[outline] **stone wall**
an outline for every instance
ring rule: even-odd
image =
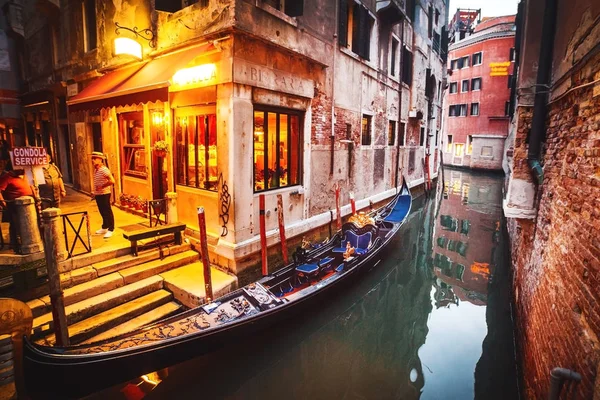
[[[581,374],[584,380],[572,389],[574,398],[600,398],[596,377],[600,358],[600,238],[600,83],[580,86],[600,79],[600,54],[596,54],[571,77],[572,90],[554,99],[550,105],[544,162],[544,183],[539,189],[539,209],[536,220],[510,219],[508,225],[511,238],[515,303],[517,304],[517,327],[523,364],[524,389],[527,398],[545,398],[549,389],[549,374],[553,367],[569,368]],[[515,140],[513,177],[527,179],[525,137],[530,125],[525,123],[519,127]],[[518,117],[524,121],[526,110],[520,107]]]

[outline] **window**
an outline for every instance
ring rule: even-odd
[[[463,57],[458,59],[457,62],[457,68],[460,69],[469,67],[469,56],[465,56]]]
[[[514,63],[516,55],[515,49],[516,48],[512,47],[509,52],[509,60]]]
[[[471,115],[474,116],[478,116],[479,114],[479,103],[471,103]]]
[[[446,152],[449,153],[453,152],[452,151],[453,141],[453,135],[448,135],[447,138]]]
[[[389,146],[393,146],[395,144],[396,128],[396,121],[392,121],[390,120],[388,124],[388,144]]]
[[[482,52],[477,52],[479,53],[474,53],[472,57],[473,66],[482,64]]]
[[[142,178],[147,178],[146,153],[143,112],[130,112],[124,113],[118,115],[119,131],[122,145],[121,160],[122,169],[124,175],[135,176]]]
[[[472,135],[468,135],[467,140],[467,147],[466,154],[468,155],[472,154],[472,150],[473,144],[472,146],[473,140],[473,139]]]
[[[367,115],[363,115],[361,123],[361,144],[366,146],[371,145],[371,124],[372,116]]]
[[[457,143],[455,146],[454,151],[454,155],[457,157],[462,157],[464,153],[464,144],[462,143]]]
[[[217,140],[216,115],[212,113],[193,114],[176,117],[175,128],[176,150],[176,184],[215,191],[217,190]]]
[[[449,106],[449,116],[467,116],[467,104],[456,104],[458,105],[453,105]]]
[[[405,146],[405,123],[400,123],[400,125],[398,133],[398,146]]]
[[[433,8],[434,7],[430,6],[428,8],[428,37],[431,38],[433,33],[433,18],[434,20],[433,12]]]
[[[491,157],[492,155],[492,147],[490,146],[483,146],[481,150],[481,156],[484,157]]]
[[[452,94],[457,93],[458,91],[458,89],[457,82],[451,82],[449,88],[449,93]]]
[[[461,281],[462,282],[465,269],[465,266],[461,264],[456,264],[455,276],[457,280]]]
[[[402,81],[406,84],[410,86],[412,85],[413,61],[413,56],[406,46],[404,46],[402,56]]]
[[[467,235],[469,234],[470,226],[471,225],[469,220],[465,219],[463,220],[461,220],[460,229],[460,233],[463,234]]]
[[[84,44],[84,50],[87,52],[96,49],[97,45],[96,20],[95,0],[85,0],[82,4],[83,10],[83,22]]]
[[[433,34],[432,45],[433,51],[439,54],[441,49],[441,39],[440,34],[434,31]]]
[[[510,108],[510,101],[506,101],[505,104],[505,116],[509,116]]]
[[[456,59],[452,60],[451,59],[450,66],[451,70],[455,70],[458,69],[458,60]]]
[[[507,88],[511,88],[512,79],[513,75],[511,74],[509,74],[507,78]]]
[[[461,88],[461,92],[468,92],[469,90],[469,80],[467,79],[468,80],[463,80],[462,83]]]
[[[437,26],[439,24],[439,20],[440,12],[438,9],[435,9],[435,25]]]
[[[481,78],[473,78],[471,81],[471,90],[475,91],[476,90],[481,90]]]
[[[366,60],[370,60],[370,42],[372,29],[374,24],[374,20],[366,7],[359,3],[355,3],[353,0],[340,0],[338,27],[339,35],[339,42],[341,46],[349,48],[356,54]]]
[[[392,76],[396,76],[397,60],[398,54],[399,40],[394,37],[392,37],[391,51],[390,62],[391,63],[390,68],[390,73]]]
[[[255,192],[301,184],[301,164],[302,134],[301,130],[303,114],[290,110],[273,110],[256,107],[254,113],[254,188]]]
[[[420,137],[419,146],[421,146],[421,147],[425,145],[425,127],[421,127],[420,130]]]

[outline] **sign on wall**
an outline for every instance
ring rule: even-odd
[[[490,68],[490,76],[508,76],[508,71],[511,64],[510,60],[505,62],[493,62],[489,64]]]

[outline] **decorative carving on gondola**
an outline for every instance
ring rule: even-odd
[[[221,237],[225,237],[228,233],[227,224],[229,220],[229,212],[231,197],[228,191],[228,187],[227,183],[224,179],[221,172],[218,179],[219,195],[220,207],[219,216],[222,221],[222,228]]]
[[[359,212],[359,213],[353,215],[349,218],[348,222],[354,223],[357,227],[361,228],[367,225],[375,225],[375,220],[371,217],[363,212]]]

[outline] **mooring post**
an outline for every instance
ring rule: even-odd
[[[266,228],[265,215],[265,198],[264,194],[259,194],[259,206],[260,228],[261,254],[262,260],[262,272],[263,276],[268,275],[267,252]]]
[[[354,193],[352,192],[349,193],[350,198],[352,214],[356,214],[356,206],[354,197]]]
[[[68,334],[68,329],[65,311],[65,307],[63,294],[60,283],[60,273],[58,267],[58,262],[64,260],[66,256],[64,241],[60,224],[61,211],[57,208],[48,208],[42,212],[44,239],[44,250],[48,276],[50,296],[56,343],[59,346],[69,346],[70,342]]]
[[[16,221],[21,242],[20,246],[21,254],[25,255],[43,251],[42,244],[42,240],[39,228],[35,202],[33,198],[29,196],[24,196],[15,199],[14,202],[16,214]]]
[[[205,286],[205,297],[206,303],[210,303],[213,299],[212,281],[210,269],[210,263],[208,251],[207,233],[206,229],[205,212],[203,207],[198,207],[197,209],[199,226],[201,250],[201,258],[203,265],[204,278]]]
[[[286,243],[285,229],[284,222],[284,217],[283,204],[282,195],[278,193],[277,197],[278,219],[280,239],[282,251],[283,260],[286,265],[288,264],[288,253]]]
[[[337,230],[340,230],[342,226],[341,220],[340,199],[340,186],[336,182],[335,187],[336,208],[337,224]]]
[[[168,192],[165,194],[166,204],[166,220],[167,224],[172,224],[178,222],[177,199],[177,193],[173,192]]]

